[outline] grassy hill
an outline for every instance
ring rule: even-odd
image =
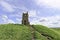
[[[40,25],[27,26],[18,24],[3,24],[5,25],[0,25],[0,40],[60,40],[60,34],[56,31],[52,29],[50,29],[44,26]]]
[[[57,31],[58,32],[60,32],[60,28],[51,28]]]
[[[60,40],[60,33],[55,30],[47,28],[47,27],[40,25],[35,25],[32,27],[42,35],[45,37],[47,37],[49,40]],[[50,38],[51,38],[52,39],[50,39]]]

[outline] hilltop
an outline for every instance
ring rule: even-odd
[[[37,25],[27,26],[20,24],[2,24],[4,25],[0,25],[0,40],[60,40],[60,34],[58,33],[59,32],[53,29],[51,29],[41,25]]]

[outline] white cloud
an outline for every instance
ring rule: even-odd
[[[42,6],[40,5],[51,7],[56,8],[60,8],[60,0],[34,0],[37,5]]]
[[[30,10],[29,13],[29,17],[36,17],[37,15],[37,14],[36,10]]]
[[[21,24],[22,21],[21,18],[16,18],[18,24]]]
[[[58,16],[54,16],[46,17],[40,17],[38,21],[38,19],[33,19],[31,23],[32,24],[39,24],[44,25],[48,27],[60,27],[60,17],[59,19],[60,16],[56,15]]]
[[[2,19],[7,19],[9,18],[5,15],[2,15]]]
[[[15,23],[13,20],[9,19],[8,19],[6,23]]]
[[[28,9],[24,6],[20,5],[22,6],[12,6],[15,8],[22,10],[24,13],[24,11],[28,11]]]
[[[3,10],[9,12],[7,11],[12,12],[14,11],[14,9],[11,4],[8,3],[4,1],[0,1],[0,5],[5,9]]]
[[[45,19],[45,16],[42,20],[44,19],[45,21],[39,23],[50,27],[60,27],[60,20],[59,22],[60,18],[59,19],[60,16],[57,15],[57,16],[46,17]],[[41,21],[40,19],[39,21]],[[46,21],[46,19],[47,19],[47,20]]]
[[[2,15],[1,18],[3,20],[3,24],[11,23],[15,23],[13,20],[8,18],[7,15]]]
[[[16,18],[17,21],[21,21],[21,19],[20,18]]]
[[[24,11],[22,12],[27,11],[29,10],[22,4],[23,5],[19,4],[21,5],[18,4],[16,5],[14,4],[10,4],[7,2],[3,0],[0,0],[0,6],[2,6],[4,11],[11,12],[13,12],[18,9]],[[13,0],[9,0],[11,1]]]

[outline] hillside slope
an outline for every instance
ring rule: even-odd
[[[60,40],[60,33],[52,29],[50,29],[44,26],[40,25],[35,25],[32,27],[42,35],[46,37],[47,39],[52,40]]]
[[[56,30],[50,29],[48,28],[40,25],[28,26],[17,24],[3,24],[5,25],[0,25],[0,40],[60,40],[60,34],[55,31]],[[31,27],[32,27],[32,28],[31,29]],[[32,31],[32,29],[33,29],[33,30]]]
[[[53,29],[60,33],[60,28],[51,28]]]
[[[32,37],[30,29],[29,28],[29,27],[23,25],[19,25],[10,24],[6,25],[0,25],[0,40],[31,40],[31,35]]]

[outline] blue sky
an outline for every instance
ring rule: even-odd
[[[22,13],[25,12],[27,12],[28,10],[29,16],[29,20],[31,24],[40,24],[50,27],[60,27],[60,17],[59,19],[60,15],[60,0],[0,0],[0,24],[14,23],[18,23],[21,24],[22,17]]]

